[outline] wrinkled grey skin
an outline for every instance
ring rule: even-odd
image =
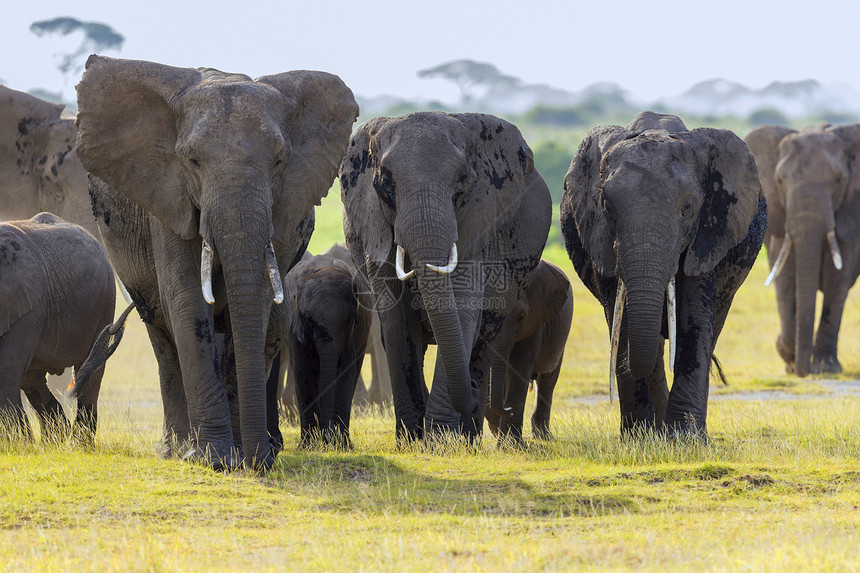
[[[116,296],[112,270],[103,247],[83,228],[66,222],[50,213],[41,213],[29,220],[0,223],[0,360],[0,413],[12,420],[25,435],[30,436],[30,429],[22,407],[21,389],[39,416],[43,436],[56,436],[68,424],[62,408],[47,386],[46,373],[57,374],[69,366],[79,370],[101,330],[112,321]],[[104,367],[93,373],[90,386],[78,397],[75,427],[88,441],[94,437],[97,423],[97,403]]]
[[[351,264],[325,253],[300,262],[285,276],[285,288],[288,332],[286,339],[300,420],[302,445],[309,445],[316,436],[325,442],[350,447],[349,424],[353,398],[363,362],[371,319],[372,300],[366,284]]]
[[[372,319],[366,345],[366,353],[370,355],[372,375],[370,386],[366,385],[360,372],[353,400],[355,406],[376,406],[385,407],[391,405],[391,384],[387,361],[381,339],[381,327],[378,315],[375,311],[371,313]],[[290,370],[289,352],[282,352],[280,358],[279,384],[284,387],[278,392],[281,409],[290,423],[297,423],[299,419],[294,380],[294,375]],[[337,243],[321,254],[332,256],[345,262],[354,268],[350,253],[344,245]],[[309,260],[312,256],[307,250],[301,260]]]
[[[774,280],[781,326],[776,345],[788,371],[803,377],[810,373],[841,372],[842,368],[837,357],[838,336],[846,298],[859,273],[860,229],[860,124],[836,127],[824,124],[797,131],[779,126],[765,126],[752,131],[745,140],[755,156],[769,211],[769,224],[765,239],[770,265],[774,265],[787,237],[792,239],[784,267]],[[835,230],[842,261],[841,271],[835,267],[827,235]],[[816,294],[819,289],[823,294],[823,306],[818,328],[814,334]]]
[[[606,126],[590,130],[576,154],[565,180],[565,190],[561,205],[561,223],[568,253],[579,276],[604,307],[610,333],[619,279],[627,289],[616,368],[623,434],[639,428],[667,428],[674,434],[706,436],[709,365],[734,295],[745,279],[759,252],[768,217],[753,157],[744,143],[730,131],[706,128],[686,131],[678,118],[643,111],[628,127]],[[677,298],[677,349],[672,390],[668,392],[663,360],[663,341],[667,336],[667,282],[675,277]],[[670,132],[658,128],[672,124],[677,130]]]
[[[395,118],[378,118],[361,125],[353,137],[340,169],[346,242],[355,263],[367,278],[376,301],[391,378],[398,439],[421,438],[426,430],[461,432],[472,438],[481,433],[491,357],[488,349],[500,330],[504,317],[537,266],[549,229],[552,205],[546,185],[534,167],[532,154],[516,126],[492,116],[480,114],[417,113]],[[434,376],[429,394],[423,378],[423,356],[428,344],[436,342],[438,350]],[[397,245],[404,249],[404,271],[415,273],[401,282],[395,272]],[[442,274],[429,268],[449,265],[454,242],[458,251],[458,264],[452,273]]]
[[[532,434],[537,439],[551,439],[549,424],[553,393],[560,373],[564,350],[572,321],[573,307],[573,296],[570,283],[563,271],[548,261],[542,259],[527,286],[521,293],[512,310],[507,316],[494,346],[498,363],[491,371],[489,396],[490,400],[486,415],[487,421],[494,434],[521,443],[524,412],[530,383],[536,381],[537,395],[532,421]]]
[[[0,220],[20,220],[32,217],[41,212],[50,212],[71,223],[81,225],[95,237],[99,237],[88,194],[86,174],[78,159],[75,146],[77,133],[74,120],[62,117],[64,106],[45,101],[23,92],[0,86],[0,189]]]
[[[272,311],[274,294],[271,276],[280,277],[302,256],[313,228],[313,207],[329,190],[358,110],[351,92],[336,76],[320,72],[296,71],[258,78],[206,69],[177,68],[153,63],[91,56],[78,88],[79,157],[91,176],[91,199],[108,253],[145,323],[158,363],[165,417],[165,454],[181,453],[191,444],[187,457],[207,459],[215,469],[237,465],[240,456],[247,467],[269,469],[282,442],[277,424],[276,377],[267,378],[284,329]],[[214,304],[208,305],[201,291],[201,253],[204,240],[213,249],[212,282]],[[271,241],[278,269],[269,269],[265,253]]]

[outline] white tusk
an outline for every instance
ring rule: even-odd
[[[620,277],[618,280],[618,288],[615,301],[611,334],[610,375],[609,385],[610,403],[613,399],[615,384],[615,375],[620,334],[621,323],[626,295],[626,289]]]
[[[453,242],[449,257],[449,261],[446,266],[440,267],[435,266],[428,263],[426,266],[432,270],[444,274],[448,274],[454,271],[456,267],[458,262],[458,258],[457,249],[456,243]]]
[[[786,234],[783,243],[773,267],[765,282],[765,286],[769,286],[772,282],[779,274],[784,266],[790,250],[792,241],[790,235]],[[841,266],[841,259],[840,264]]]
[[[673,276],[668,283],[667,292],[667,305],[669,338],[670,348],[670,372],[674,369],[676,350],[676,336],[677,328],[676,305],[675,279]]]
[[[270,241],[266,248],[266,260],[270,279],[274,294],[274,302],[277,304],[282,304],[284,297],[284,295],[282,283],[272,242]]]
[[[205,301],[209,304],[214,304],[215,301],[212,290],[212,280],[211,282],[213,254],[212,250],[208,243],[203,239],[201,257],[201,282],[202,290]]]
[[[402,246],[398,244],[396,252],[396,270],[397,276],[399,280],[404,281],[410,278],[414,273],[414,269],[406,273],[403,268],[405,256],[405,251]]]
[[[842,258],[837,239],[835,230],[832,230],[827,233],[827,236],[834,265],[837,270],[842,270]]]

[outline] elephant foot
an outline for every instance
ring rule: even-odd
[[[708,443],[708,436],[706,426],[703,420],[698,420],[693,414],[687,413],[680,419],[668,419],[666,425],[666,435],[668,439],[676,441],[686,441]]]
[[[841,363],[838,360],[834,352],[833,354],[815,355],[813,358],[810,372],[816,374],[831,373],[840,373],[843,371]]]
[[[525,448],[526,444],[522,436],[522,427],[510,426],[504,428],[504,424],[499,430],[497,444],[498,449],[505,449],[509,448],[514,449],[521,449]]]
[[[182,457],[181,460],[206,465],[216,471],[230,471],[240,469],[243,465],[241,452],[234,448],[229,448],[224,452],[219,452],[211,445],[202,445],[199,447],[192,447],[187,450]]]
[[[779,335],[776,341],[776,346],[778,353],[786,364],[786,371],[789,373],[794,373],[795,353],[794,344],[788,345],[783,339],[782,335]]]
[[[533,421],[532,424],[532,435],[534,439],[541,440],[552,440],[554,439],[553,435],[549,429],[547,424],[538,424]]]

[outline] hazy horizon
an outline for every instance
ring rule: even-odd
[[[71,100],[79,74],[65,78],[57,69],[57,54],[75,52],[82,35],[38,37],[28,29],[33,22],[63,16],[107,24],[126,38],[121,52],[103,51],[105,55],[190,67],[209,66],[254,77],[294,69],[319,69],[338,74],[361,97],[387,95],[455,102],[460,94],[455,85],[442,79],[420,80],[416,71],[460,58],[486,62],[530,84],[545,84],[575,92],[595,83],[610,82],[622,86],[638,101],[649,102],[665,96],[676,96],[699,82],[720,78],[758,90],[774,81],[788,82],[812,79],[824,84],[841,83],[858,89],[858,78],[846,67],[846,56],[858,52],[860,40],[851,27],[860,15],[860,5],[842,5],[835,0],[821,0],[810,13],[808,2],[782,1],[778,11],[748,1],[728,0],[717,5],[696,5],[680,0],[656,0],[647,6],[627,0],[559,5],[543,0],[527,5],[509,0],[469,3],[439,0],[430,8],[392,2],[248,3],[240,10],[222,0],[203,4],[151,1],[145,8],[96,0],[75,5],[51,0],[30,4],[18,3],[7,9],[0,35],[3,56],[0,78],[11,89],[60,91]]]

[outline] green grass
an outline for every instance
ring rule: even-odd
[[[157,458],[161,411],[155,362],[142,324],[133,314],[124,341],[108,365],[100,403],[101,418],[96,447],[0,441],[0,570],[321,570],[557,570],[854,570],[860,559],[860,398],[835,394],[820,378],[800,379],[787,375],[773,345],[778,327],[773,290],[763,286],[767,262],[761,257],[737,297],[717,350],[731,385],[711,387],[720,395],[709,406],[710,443],[669,442],[651,437],[621,441],[618,436],[618,405],[608,401],[608,334],[602,310],[574,275],[561,246],[554,241],[545,253],[571,275],[575,300],[574,320],[553,410],[553,442],[531,441],[521,450],[499,449],[489,434],[477,449],[455,442],[399,449],[394,445],[392,412],[356,414],[352,427],[354,452],[297,450],[298,430],[284,426],[287,445],[270,473],[262,477],[245,472],[217,474],[195,464]],[[845,313],[839,351],[848,380],[860,374],[860,297],[852,292]],[[339,194],[334,189],[319,210],[311,252],[320,252],[341,238]],[[772,392],[800,394],[795,400],[768,400],[763,397]],[[435,351],[430,347],[426,369],[429,376]]]

